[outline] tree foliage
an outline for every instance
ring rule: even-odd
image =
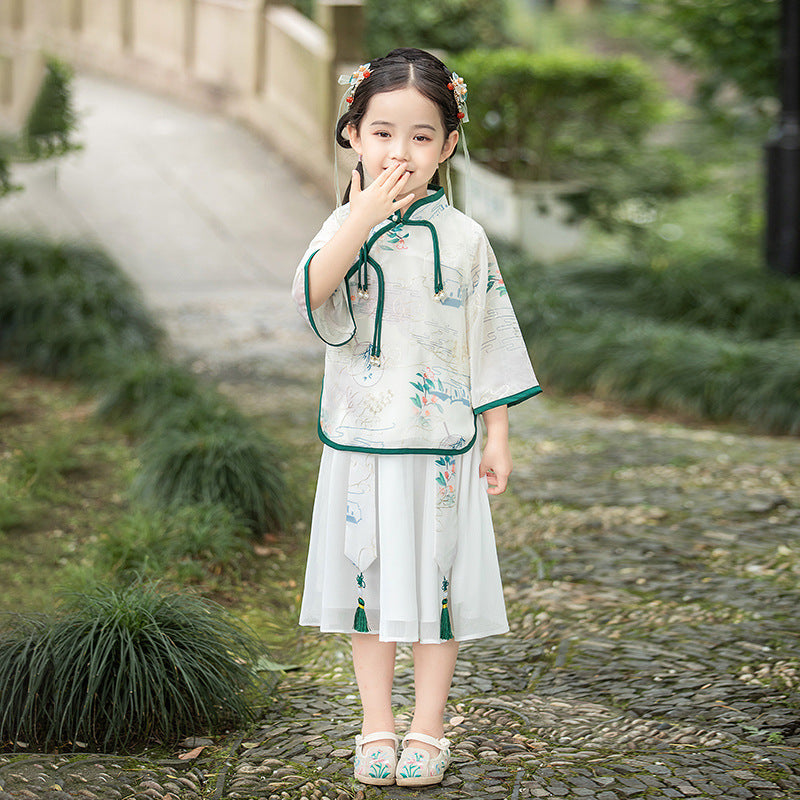
[[[745,97],[753,100],[778,96],[778,71],[780,0],[703,0],[647,0],[648,5],[665,22],[664,29],[673,33],[665,42],[674,56],[702,71],[704,77],[699,87],[701,98],[708,100],[725,84],[733,83]]]
[[[384,55],[396,47],[413,47],[455,53],[478,47],[497,47],[507,42],[506,29],[507,15],[506,0],[431,0],[423,3],[416,0],[368,0],[365,4],[365,53],[371,58]]]

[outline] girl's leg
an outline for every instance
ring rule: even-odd
[[[362,728],[362,735],[382,731],[395,731],[395,725],[391,705],[391,698],[395,664],[396,646],[395,642],[381,642],[376,634],[352,633],[352,648],[354,668],[362,704],[364,718]],[[381,740],[375,744],[395,746],[391,740]]]
[[[416,642],[413,646],[415,682],[415,710],[410,730],[439,738],[443,737],[443,716],[451,684],[459,646],[457,641],[452,640],[435,644],[423,644]],[[434,756],[440,751],[422,742],[415,742],[414,747],[424,748]]]

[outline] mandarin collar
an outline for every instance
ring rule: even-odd
[[[409,222],[415,213],[417,217],[425,218],[430,216],[434,210],[447,205],[443,187],[428,186],[428,195],[413,202],[403,213],[396,212],[388,218],[394,223]]]

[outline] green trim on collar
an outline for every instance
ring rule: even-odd
[[[327,341],[319,331],[314,321],[313,314],[310,303],[309,288],[309,267],[313,257],[319,252],[319,248],[311,254],[304,265],[304,297],[307,314],[309,322],[314,332],[325,344],[336,347],[343,346],[354,338],[356,331],[356,324],[353,312],[352,303],[349,287],[348,280],[350,273],[344,278],[344,290],[346,295],[350,317],[353,325],[353,329],[350,335],[345,341],[336,343]]]
[[[497,400],[474,409],[474,413],[476,416],[488,410],[496,407],[505,405],[510,407],[542,393],[541,386],[536,386],[524,391],[508,397]]]
[[[444,195],[444,187],[436,187],[434,193],[418,200],[413,202],[400,217],[400,221],[404,223],[408,222],[411,214],[422,206],[440,200]]]

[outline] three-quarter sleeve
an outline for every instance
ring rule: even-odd
[[[356,326],[352,310],[350,293],[346,277],[321,306],[312,311],[309,297],[308,278],[309,265],[314,256],[334,235],[339,230],[347,212],[339,207],[329,217],[309,245],[296,271],[293,283],[292,293],[300,314],[308,323],[319,338],[327,344],[334,346],[341,346],[351,340],[355,333]]]
[[[496,406],[516,404],[541,393],[525,344],[494,254],[484,232],[478,236],[472,261],[471,289],[468,300],[467,317],[472,407],[476,415]]]

